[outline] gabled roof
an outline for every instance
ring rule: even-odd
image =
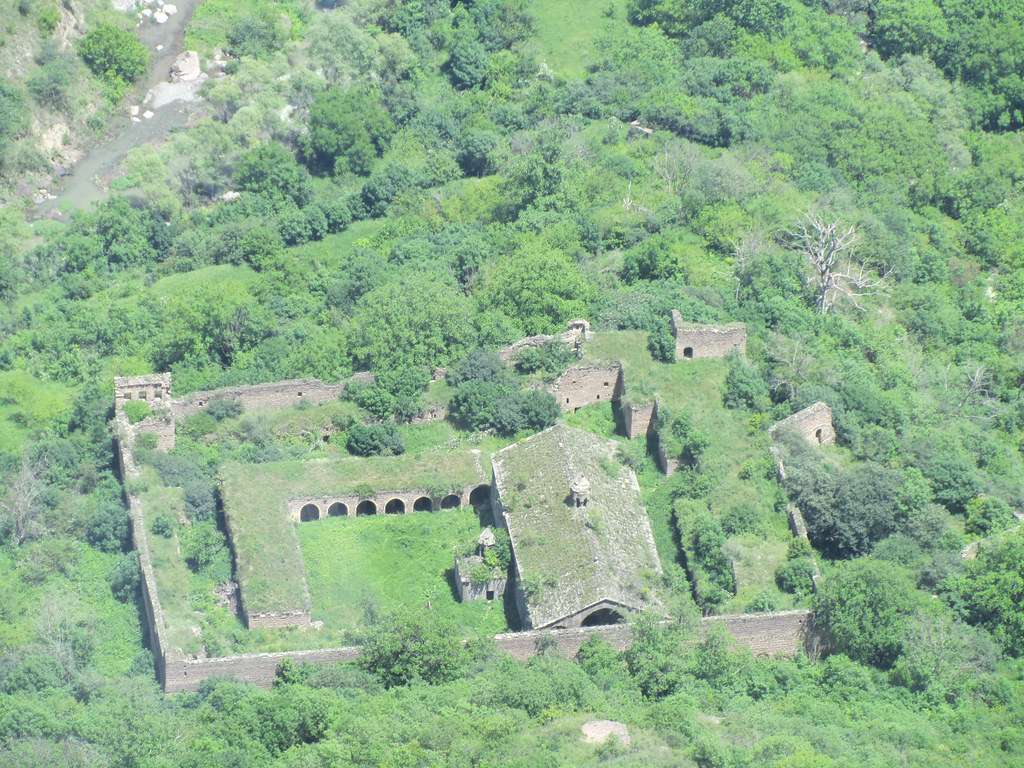
[[[577,429],[558,424],[497,453],[492,460],[496,484],[523,587],[531,625],[540,629],[604,600],[631,608],[644,608],[650,579],[661,572],[653,537],[634,472],[615,459],[615,443]],[[578,507],[570,501],[570,487],[583,477],[588,481],[587,505]]]

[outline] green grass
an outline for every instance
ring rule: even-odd
[[[33,431],[43,429],[52,424],[65,424],[69,416],[73,398],[73,390],[61,384],[39,380],[24,370],[0,371],[0,453],[18,454],[27,438]]]
[[[720,613],[735,613],[742,612],[756,596],[764,592],[772,593],[779,611],[793,607],[793,596],[778,590],[774,576],[776,569],[786,561],[787,544],[782,538],[767,538],[751,534],[730,538],[726,545],[726,551],[735,563],[737,579],[737,594],[723,605]]]
[[[249,612],[280,611],[305,608],[303,560],[296,542],[293,524],[287,517],[286,501],[297,496],[364,493],[369,489],[376,491],[426,489],[439,492],[489,482],[489,454],[467,450],[453,451],[434,450],[394,457],[346,457],[332,460],[290,461],[254,465],[227,464],[220,468],[225,515],[236,557],[237,574],[246,608]]]
[[[527,50],[549,66],[555,74],[564,77],[580,77],[585,73],[587,65],[593,62],[596,55],[595,40],[601,30],[610,21],[605,13],[608,8],[613,10],[612,19],[624,23],[625,0],[537,0],[530,6],[536,30],[533,38],[527,46]]]
[[[463,604],[455,598],[451,581],[454,553],[474,543],[481,530],[477,516],[472,509],[457,509],[431,513],[361,518],[331,518],[299,526],[299,538],[313,604],[313,618],[324,622],[326,629],[364,626],[369,611],[379,613],[401,608],[428,610],[453,621],[466,631],[491,634],[508,630],[502,601],[475,601]]]
[[[301,37],[305,12],[309,5],[301,0],[251,0],[241,3],[236,0],[206,0],[199,4],[187,27],[185,45],[186,49],[195,49],[205,54],[209,54],[216,48],[224,48],[227,44],[227,35],[236,24],[247,16],[259,16],[265,14],[273,18],[286,18],[290,28],[290,38],[295,39]]]
[[[235,285],[248,288],[254,284],[258,276],[250,267],[224,264],[204,267],[188,272],[178,273],[166,276],[155,282],[149,289],[154,298],[163,298],[190,291],[200,285],[207,288],[225,288]]]

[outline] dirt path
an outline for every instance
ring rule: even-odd
[[[175,129],[185,125],[197,106],[196,102],[174,97],[188,94],[191,89],[186,87],[177,92],[161,93],[162,98],[152,106],[142,105],[137,123],[124,111],[111,121],[105,136],[88,149],[80,161],[50,191],[57,196],[36,205],[36,217],[60,216],[61,212],[85,208],[107,196],[107,183],[122,163],[129,151],[144,144],[162,139]],[[141,104],[146,94],[161,84],[168,82],[171,65],[182,50],[185,28],[200,0],[176,0],[178,11],[163,24],[157,24],[150,19],[145,20],[137,31],[138,38],[150,50],[151,64],[148,75],[127,100],[127,104]],[[141,118],[141,112],[151,109],[154,115],[149,119]]]

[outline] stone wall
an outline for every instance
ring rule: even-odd
[[[671,328],[676,340],[676,360],[703,358],[721,358],[734,351],[745,354],[747,337],[745,323],[734,323],[719,325],[701,324],[684,322],[679,310],[672,310],[671,319]]]
[[[311,625],[311,617],[308,612],[299,610],[283,612],[267,613],[247,613],[243,608],[244,619],[248,629],[275,629],[291,627],[307,627]]]
[[[175,656],[168,658],[166,672],[162,681],[166,692],[195,691],[204,680],[212,678],[230,678],[268,687],[273,683],[277,669],[282,661],[289,660],[298,663],[334,663],[352,661],[358,657],[361,649],[357,646],[318,650],[251,654],[196,660]],[[749,648],[756,655],[773,656],[794,655],[803,650],[813,654],[816,647],[810,628],[811,613],[805,610],[795,610],[775,613],[704,617],[701,621],[699,630],[702,637],[717,626],[722,626],[739,645]],[[538,654],[541,649],[553,645],[562,655],[572,658],[590,637],[600,637],[618,650],[624,650],[632,644],[632,632],[628,624],[569,629],[529,631],[499,634],[493,637],[498,648],[519,660],[526,660]]]
[[[573,320],[568,323],[566,331],[555,335],[542,334],[521,339],[499,350],[498,355],[503,362],[512,362],[524,349],[540,347],[551,342],[558,342],[567,346],[579,357],[582,353],[582,346],[591,335],[589,322],[585,320]]]
[[[624,430],[627,437],[631,439],[644,436],[648,434],[655,410],[655,403],[636,405],[623,400],[620,404]]]
[[[175,418],[183,418],[202,410],[212,399],[236,399],[240,401],[244,410],[267,409],[279,409],[293,406],[301,402],[308,402],[316,404],[336,400],[345,389],[347,382],[330,384],[310,379],[300,379],[253,385],[230,387],[209,391],[195,392],[172,401],[172,410]]]
[[[114,388],[115,410],[120,411],[123,407],[124,403],[131,400],[142,400],[147,402],[153,407],[158,409],[162,406],[169,407],[171,399],[171,373],[166,373],[128,377],[114,377]]]
[[[609,365],[581,365],[570,367],[553,383],[549,389],[563,411],[571,412],[581,407],[598,402],[617,400],[621,393],[622,368],[618,363]]]
[[[774,424],[770,429],[770,433],[774,439],[779,431],[793,431],[800,435],[808,442],[814,445],[829,445],[835,443],[836,435],[833,424],[831,408],[823,402],[819,401]]]
[[[360,650],[357,646],[306,651],[248,654],[225,657],[195,660],[177,656],[169,657],[163,683],[164,692],[196,691],[203,681],[212,678],[229,678],[248,682],[264,687],[272,685],[279,665],[287,659],[296,663],[333,663],[351,661],[358,657]]]

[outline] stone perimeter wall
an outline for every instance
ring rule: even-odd
[[[721,325],[711,325],[684,322],[679,310],[671,310],[671,328],[676,340],[676,361],[699,358],[717,358],[724,357],[734,350],[745,355],[747,338],[746,327],[744,323],[732,323]]]
[[[562,411],[571,412],[583,406],[602,401],[614,401],[620,399],[622,388],[622,365],[579,365],[568,368],[554,383],[548,390],[554,396]]]
[[[836,438],[831,409],[826,403],[819,401],[774,424],[770,429],[770,434],[774,439],[780,430],[792,430],[801,435],[805,440],[813,445],[830,445],[835,443]]]
[[[200,660],[175,659],[169,662],[163,682],[165,692],[195,691],[205,679],[226,677],[267,687],[273,683],[278,665],[285,660],[301,663],[335,663],[355,660],[361,651],[358,645],[322,650],[251,654]],[[810,626],[811,614],[806,609],[773,613],[705,617],[700,622],[701,637],[720,625],[742,646],[761,656],[794,655],[801,651],[815,654],[816,646]],[[541,630],[499,634],[494,637],[496,645],[516,659],[524,661],[538,654],[542,648],[552,642],[562,655],[573,658],[589,637],[601,637],[618,650],[624,650],[632,644],[632,631],[628,625],[617,625],[555,630]]]

